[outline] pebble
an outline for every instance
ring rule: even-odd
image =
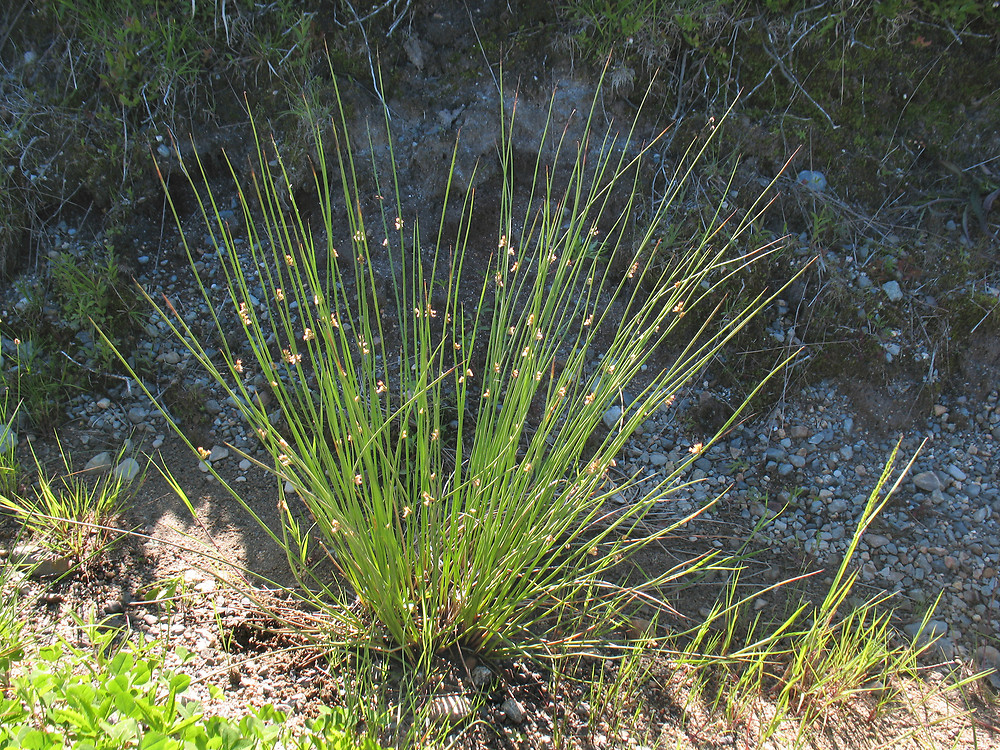
[[[0,427],[0,453],[7,453],[13,450],[18,445],[18,438],[17,434],[12,428],[10,424],[5,424]]]
[[[73,560],[68,556],[54,554],[49,550],[33,544],[26,544],[15,547],[8,553],[4,553],[3,557],[12,564],[22,567],[30,568],[29,573],[32,577],[41,578],[48,578],[65,575],[73,567]]]
[[[513,698],[508,698],[501,704],[501,711],[513,724],[518,725],[522,724],[525,718],[525,712],[523,707],[520,702]]]
[[[612,406],[603,415],[602,420],[605,426],[610,430],[615,428],[620,422],[623,412],[622,408],[618,406]]]
[[[136,459],[129,457],[120,462],[112,471],[113,476],[126,482],[131,481],[137,477],[141,471],[141,467]]]
[[[109,471],[114,466],[111,454],[105,451],[96,455],[86,462],[84,469],[85,472],[102,473]]]
[[[913,476],[912,481],[919,489],[929,492],[933,492],[935,490],[939,490],[943,488],[943,484],[937,474],[931,471],[924,471]]]
[[[796,180],[797,184],[817,192],[822,192],[827,186],[827,177],[821,172],[813,170],[803,170],[798,173]]]
[[[215,445],[211,450],[208,459],[209,462],[214,464],[215,462],[220,461],[226,458],[231,454],[229,450],[226,446]]]
[[[494,682],[494,675],[491,669],[483,665],[479,665],[471,670],[471,680],[474,687],[478,689],[485,688]]]
[[[904,296],[901,288],[898,282],[894,280],[885,283],[882,287],[883,292],[885,293],[890,302],[896,302],[901,300]]]

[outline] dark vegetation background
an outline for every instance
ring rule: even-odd
[[[803,379],[848,376],[859,410],[895,429],[929,405],[938,389],[959,383],[981,396],[995,374],[998,290],[997,191],[1000,186],[1000,71],[997,64],[1000,12],[994,2],[850,1],[587,0],[568,2],[388,0],[384,2],[165,0],[28,0],[6,4],[0,19],[0,259],[6,290],[2,314],[3,376],[31,422],[54,427],[63,417],[65,401],[81,391],[100,392],[116,360],[91,332],[96,323],[128,352],[143,338],[143,317],[131,280],[140,257],[173,258],[183,267],[154,165],[158,159],[170,180],[177,168],[173,150],[203,159],[213,177],[225,179],[224,151],[237,163],[249,144],[248,109],[273,134],[288,163],[301,165],[301,181],[307,185],[311,118],[336,112],[330,69],[338,76],[353,132],[363,132],[374,104],[387,103],[399,129],[406,191],[436,198],[446,171],[442,159],[460,129],[466,156],[488,163],[495,124],[475,115],[474,103],[500,79],[528,94],[546,94],[559,82],[583,103],[604,72],[603,116],[624,122],[646,95],[646,132],[671,126],[662,149],[664,170],[648,177],[651,201],[679,155],[709,127],[723,128],[696,173],[662,252],[708,225],[717,205],[739,215],[777,175],[772,208],[755,227],[758,245],[778,241],[779,250],[726,293],[732,304],[783,280],[812,257],[816,262],[780,305],[755,323],[711,373],[718,383],[739,393],[793,348],[805,346],[805,355],[780,390]],[[826,186],[816,191],[796,179],[804,169],[821,173]],[[69,246],[60,230],[87,239]],[[894,280],[906,295],[881,292]],[[177,187],[182,209],[195,209]]]

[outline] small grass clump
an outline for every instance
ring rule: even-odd
[[[854,594],[860,570],[850,568],[860,539],[901,484],[917,456],[912,457],[890,488],[883,493],[895,466],[896,446],[861,515],[851,542],[823,600],[817,603],[802,599],[787,616],[775,621],[753,606],[756,600],[791,581],[743,596],[739,593],[741,568],[737,567],[724,593],[707,617],[692,629],[674,636],[671,647],[679,643],[679,651],[672,654],[673,668],[687,672],[688,700],[704,699],[713,710],[722,713],[727,725],[756,724],[758,747],[777,735],[787,740],[790,725],[796,748],[809,741],[817,724],[829,722],[839,708],[864,706],[872,718],[885,713],[900,695],[901,680],[921,674],[920,656],[933,646],[932,638],[903,642],[892,623],[891,594],[879,594],[858,600]],[[943,692],[956,691],[977,678],[973,677],[942,685]],[[924,616],[924,626],[932,616],[933,608]]]
[[[33,490],[34,498],[18,491],[0,495],[0,506],[19,520],[32,539],[55,554],[83,561],[101,553],[114,541],[109,528],[127,507],[135,482],[141,482],[141,475],[129,480],[123,472],[116,471],[94,480],[79,472],[73,472],[69,457],[59,446],[63,473],[55,478],[49,478],[38,458],[34,456],[38,474],[37,486]]]

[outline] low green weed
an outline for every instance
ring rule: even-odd
[[[312,15],[290,0],[279,0],[263,6],[200,1],[165,3],[160,0],[122,0],[111,4],[95,0],[46,0],[42,16],[72,40],[78,56],[75,75],[84,80],[92,76],[102,95],[108,94],[112,100],[103,102],[109,113],[172,119],[179,97],[193,98],[196,87],[211,73],[252,62],[258,71],[287,72],[290,64],[301,65],[310,52]]]
[[[71,363],[64,357],[56,355],[50,350],[46,350],[35,338],[21,339],[15,337],[5,341],[10,356],[4,357],[0,374],[0,383],[5,389],[7,401],[19,403],[19,409],[30,423],[37,427],[49,427],[64,419],[64,406],[70,395],[77,387],[77,376],[71,369]]]
[[[0,395],[0,496],[8,495],[16,491],[20,472],[20,467],[17,456],[18,437],[17,432],[17,407],[2,403],[2,399],[10,395],[9,388],[4,394]]]
[[[140,318],[137,308],[140,301],[121,271],[117,256],[110,246],[101,252],[89,253],[81,257],[64,252],[51,259],[50,268],[54,297],[61,313],[58,325],[76,332],[78,339],[81,331],[85,332],[82,350],[95,368],[104,368],[116,361],[114,350],[93,334],[96,325],[120,350],[139,326]]]
[[[0,685],[6,685],[11,666],[23,658],[26,644],[25,628],[27,621],[24,611],[24,603],[19,583],[14,575],[18,575],[16,566],[8,559],[1,559],[0,564]],[[16,537],[10,546],[15,547],[20,537]]]

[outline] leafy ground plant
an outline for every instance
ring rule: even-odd
[[[23,658],[26,643],[25,626],[27,622],[22,594],[16,578],[17,569],[8,559],[0,560],[0,684],[7,684],[11,666]]]
[[[373,195],[363,188],[340,114],[329,159],[322,126],[316,125],[318,228],[300,209],[282,158],[259,135],[250,184],[237,184],[244,225],[237,228],[224,221],[203,173],[188,173],[227,274],[227,298],[219,302],[204,283],[201,288],[217,329],[217,356],[167,307],[158,310],[212,378],[233,399],[272,457],[284,526],[272,534],[283,545],[301,582],[338,622],[343,636],[417,661],[456,646],[498,653],[591,641],[637,592],[603,583],[609,567],[653,538],[637,530],[643,514],[669,491],[672,475],[628,509],[609,515],[604,502],[621,489],[608,476],[623,445],[653,410],[662,407],[761,306],[762,298],[717,324],[701,303],[716,283],[738,273],[762,253],[740,253],[734,242],[713,243],[720,219],[668,265],[652,262],[676,188],[653,207],[636,227],[638,180],[654,139],[631,147],[634,128],[597,133],[591,111],[574,140],[547,124],[527,186],[512,141],[516,97],[501,98],[499,218],[494,235],[472,237],[473,191],[457,198],[449,180],[443,206],[462,205],[456,233],[446,232],[446,209],[429,247],[417,222],[404,217],[394,168],[387,177],[372,163]],[[670,345],[681,353],[671,363],[638,379],[655,352]],[[679,320],[696,314],[703,321],[689,342],[671,340]],[[465,262],[483,242],[496,249],[472,271]],[[587,598],[591,628],[566,627]],[[690,152],[672,182],[679,189],[698,154]],[[604,236],[603,253],[585,253],[587,237]],[[333,564],[335,578],[312,564],[317,557]],[[384,286],[374,269],[388,270],[394,282]],[[752,216],[727,235],[737,238]]]
[[[116,633],[110,630],[100,634],[92,628],[96,656],[61,641],[40,649],[30,670],[13,678],[10,689],[0,700],[0,748],[47,748],[84,747],[100,750],[117,750],[127,748],[249,750],[327,748],[334,750],[379,750],[374,740],[354,738],[347,715],[324,707],[303,733],[294,735],[283,727],[286,715],[269,705],[251,711],[238,722],[208,715],[200,702],[190,699],[185,692],[193,681],[189,675],[166,668],[162,659],[149,644],[131,643],[116,651],[110,647]],[[191,656],[181,649],[178,655],[182,664]]]
[[[51,426],[59,421],[63,413],[63,406],[70,392],[76,388],[74,375],[69,372],[69,362],[64,357],[50,357],[33,337],[25,340],[3,337],[5,353],[9,355],[4,361],[0,376],[0,383],[5,389],[5,399],[17,403],[20,411],[29,422],[36,426]]]
[[[125,282],[114,250],[109,246],[102,252],[89,253],[80,258],[65,252],[57,255],[49,262],[55,299],[62,312],[61,325],[73,330],[83,346],[82,352],[94,367],[106,368],[116,359],[113,350],[91,336],[94,326],[98,327],[121,348],[139,326],[139,317],[136,307],[139,301],[131,286]]]

